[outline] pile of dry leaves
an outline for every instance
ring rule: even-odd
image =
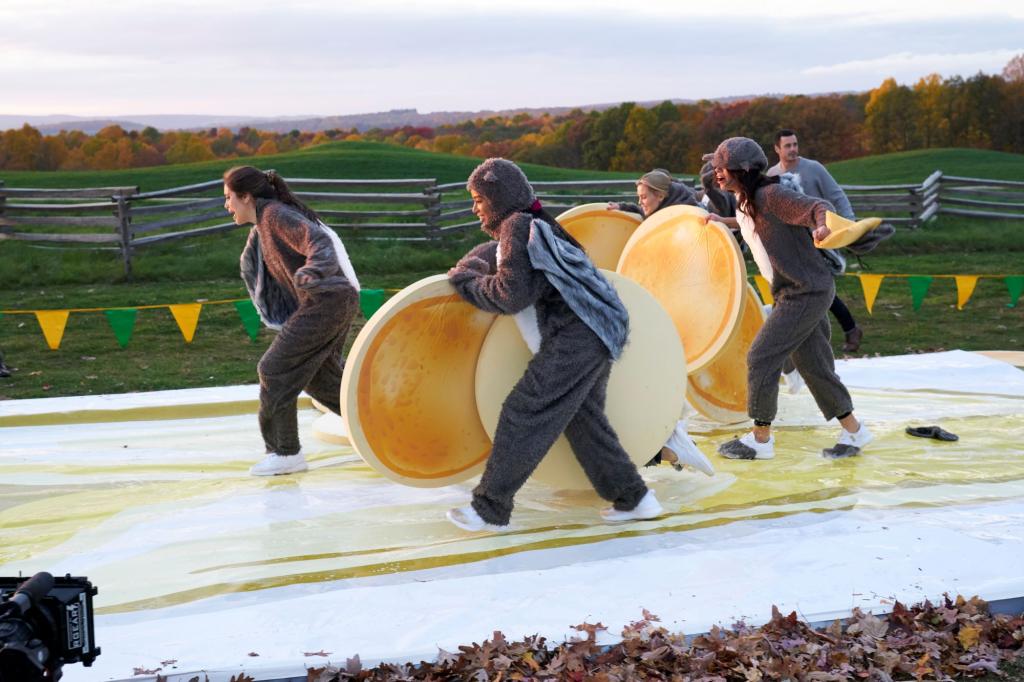
[[[605,646],[595,642],[601,624],[576,626],[586,636],[552,647],[538,635],[518,642],[508,642],[499,631],[485,643],[459,647],[459,653],[440,652],[436,661],[416,664],[384,664],[364,670],[356,657],[343,668],[310,669],[309,682],[428,680],[478,680],[485,682],[512,680],[595,680],[599,681],[656,680],[803,680],[821,682],[852,680],[941,679],[976,677],[995,672],[1000,665],[1015,659],[1024,649],[1024,616],[992,616],[981,599],[946,598],[942,604],[925,603],[908,608],[897,602],[892,614],[881,619],[858,610],[844,623],[837,622],[819,631],[800,621],[793,612],[786,617],[773,608],[772,620],[758,629],[739,622],[730,629],[714,628],[710,633],[690,638],[664,630],[654,615],[644,611],[642,620],[625,627],[620,644]]]

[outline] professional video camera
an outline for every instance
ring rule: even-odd
[[[29,579],[0,577],[0,682],[35,682],[39,680],[59,681],[64,663],[81,662],[89,667],[101,651],[95,645],[92,598],[98,591],[86,578],[67,576],[55,579],[50,573],[40,572]]]

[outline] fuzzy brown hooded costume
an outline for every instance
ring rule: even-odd
[[[494,215],[481,224],[484,232],[495,239],[470,250],[447,275],[461,297],[480,309],[501,314],[516,314],[534,306],[541,343],[525,372],[503,404],[491,452],[479,485],[473,491],[472,507],[489,525],[508,525],[515,496],[560,434],[565,434],[579,462],[598,494],[622,511],[634,509],[648,490],[605,416],[604,407],[612,357],[619,351],[625,334],[605,333],[601,325],[621,328],[623,322],[615,315],[615,302],[603,293],[592,299],[593,307],[612,310],[595,321],[589,310],[567,300],[551,275],[537,265],[536,250],[544,247],[540,242],[555,242],[555,248],[581,256],[577,243],[551,218],[542,226],[533,189],[519,167],[509,161],[492,157],[476,168],[468,179],[468,188],[486,199]],[[576,271],[581,289],[605,291],[601,284],[615,292],[587,261]]]
[[[771,423],[776,416],[780,374],[787,359],[791,357],[826,420],[845,416],[853,411],[851,396],[835,372],[830,337],[831,331],[827,316],[835,291],[832,272],[814,245],[811,231],[825,222],[825,211],[832,209],[828,202],[807,196],[784,186],[773,178],[770,183],[758,187],[752,200],[756,210],[752,230],[770,264],[774,308],[748,352],[748,414],[757,422]],[[748,138],[735,137],[722,141],[713,156],[712,164],[717,168],[763,172],[769,166],[760,145]]]
[[[340,385],[343,368],[342,351],[352,321],[359,308],[358,282],[351,281],[342,270],[343,248],[327,227],[310,219],[293,207],[276,200],[258,199],[257,218],[241,257],[241,273],[254,304],[267,325],[280,330],[259,362],[260,397],[259,422],[267,453],[287,456],[300,452],[297,419],[297,397],[303,390],[337,414],[340,410]],[[305,286],[296,283],[296,275],[302,273],[312,278]]]

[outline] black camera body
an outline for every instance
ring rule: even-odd
[[[89,667],[101,651],[95,645],[93,597],[98,591],[87,578],[67,576],[55,578],[48,573],[39,573],[29,579],[0,577],[0,682],[34,682],[38,680],[60,680],[63,664],[80,662]]]

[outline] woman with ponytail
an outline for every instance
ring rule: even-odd
[[[463,530],[509,530],[514,497],[560,434],[564,432],[580,464],[599,495],[614,504],[601,512],[607,522],[655,518],[663,509],[644,483],[605,415],[605,397],[612,361],[619,357],[628,335],[628,314],[613,287],[600,274],[577,243],[541,205],[525,175],[515,163],[495,157],[480,164],[467,179],[475,214],[480,218],[482,230],[493,239],[469,251],[447,275],[460,296],[474,306],[490,312],[513,315],[534,357],[502,406],[490,456],[470,504],[448,511],[448,519]]]
[[[780,184],[780,176],[767,177],[768,161],[760,145],[748,138],[733,136],[720,144],[710,159],[718,186],[736,195],[737,203],[736,217],[743,236],[762,275],[771,283],[774,307],[748,352],[748,414],[754,421],[752,432],[721,445],[718,452],[729,459],[768,459],[774,457],[774,440],[770,426],[776,415],[780,374],[790,356],[826,420],[837,419],[842,427],[836,445],[822,450],[824,457],[838,458],[856,455],[874,438],[865,425],[854,416],[851,396],[835,372],[828,313],[835,292],[833,275],[813,243],[831,234],[825,223],[826,211],[833,207],[825,200],[813,198]],[[706,220],[721,220],[712,212]]]
[[[263,171],[248,165],[229,169],[224,175],[225,208],[239,225],[254,224],[241,257],[241,274],[254,304],[266,326],[279,331],[257,366],[260,383],[259,423],[266,450],[265,457],[249,469],[252,475],[263,476],[296,473],[308,468],[299,443],[296,410],[298,394],[303,390],[337,414],[340,410],[340,384],[343,367],[342,350],[352,321],[359,308],[359,284],[340,237],[320,220],[316,213],[294,196],[283,179],[274,170]]]

